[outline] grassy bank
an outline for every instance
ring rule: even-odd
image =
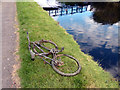
[[[58,25],[58,23],[51,18],[46,11],[43,10],[37,3],[31,2],[17,2],[18,20],[19,20],[20,28],[19,32],[20,34],[20,48],[19,52],[21,61],[21,68],[19,71],[19,75],[21,79],[21,86],[25,88],[71,88],[93,88],[97,87],[102,88],[113,88],[118,87],[117,83],[108,72],[105,72],[101,67],[100,68],[96,62],[94,62],[90,56],[86,55],[82,52],[81,51],[78,44],[74,41],[72,36],[66,33],[66,31]],[[27,37],[26,33],[28,30],[30,37],[31,41],[34,41],[43,39],[47,40],[51,40],[56,43],[59,47],[59,48],[64,47],[65,47],[65,51],[64,49],[63,53],[69,54],[73,56],[78,59],[82,67],[81,73],[76,76],[72,77],[64,77],[58,74],[52,69],[50,65],[46,64],[48,65],[43,64],[43,63],[42,59],[36,59],[35,61],[31,61],[30,56],[30,54],[28,50],[28,42],[26,37]]]

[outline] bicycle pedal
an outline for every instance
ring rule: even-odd
[[[60,61],[62,62],[57,62],[56,65],[59,66],[63,66],[64,64],[64,62]]]
[[[58,64],[59,67],[65,65],[63,64]]]

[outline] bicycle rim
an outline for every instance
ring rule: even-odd
[[[56,44],[53,42],[49,40],[41,40],[37,43],[43,50],[47,51],[45,50],[49,51],[53,48],[58,48]]]
[[[69,55],[63,54],[58,54],[60,55],[56,55],[54,58],[54,60],[57,62],[52,61],[52,66],[54,70],[58,73],[63,76],[74,76],[80,73],[81,67],[78,61],[78,60],[73,57]]]

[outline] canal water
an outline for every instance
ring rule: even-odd
[[[118,22],[119,22],[118,18],[119,16],[116,7],[118,6],[114,7],[111,11],[108,4],[108,7],[103,5],[103,8],[96,7],[99,5],[94,4],[96,5],[88,5],[86,9],[86,6],[83,6],[83,12],[79,12],[72,14],[66,14],[65,9],[63,11],[63,15],[52,16],[56,21],[58,21],[61,26],[66,29],[66,30],[69,34],[73,35],[74,39],[80,45],[80,49],[85,53],[91,55],[96,62],[105,70],[110,72],[113,76],[117,78],[118,76]],[[70,12],[70,9],[68,9],[68,12]],[[54,13],[52,11],[51,15]],[[59,13],[62,11],[58,11]]]

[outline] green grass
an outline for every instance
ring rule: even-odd
[[[116,82],[109,73],[104,71],[97,63],[92,60],[92,57],[89,56],[81,52],[79,45],[75,42],[72,36],[67,33],[66,32],[63,28],[58,25],[58,23],[51,18],[46,11],[43,10],[37,3],[33,2],[17,2],[17,8],[19,24],[20,31],[19,29],[20,37],[20,48],[19,52],[21,61],[21,67],[19,71],[19,75],[21,79],[21,86],[24,88],[88,88],[97,88],[95,87],[102,88],[117,88],[118,86],[117,80]],[[43,64],[43,60],[41,59],[37,59],[36,57],[35,61],[31,61],[30,56],[30,54],[28,50],[28,45],[27,36],[26,32],[29,32],[30,40],[33,41],[44,39],[47,40],[51,40],[57,44],[59,48],[60,48],[64,47],[65,49],[63,52],[63,53],[71,55],[78,59],[82,67],[81,73],[73,77],[65,77],[58,74],[53,70],[51,66],[47,64]]]

